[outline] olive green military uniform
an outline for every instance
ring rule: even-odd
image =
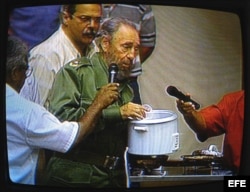
[[[56,153],[50,160],[47,168],[45,180],[46,184],[67,186],[84,187],[125,187],[125,172],[123,156],[127,143],[127,121],[122,120],[119,107],[131,101],[133,97],[133,92],[126,82],[121,82],[119,88],[119,100],[103,110],[102,117],[98,122],[93,133],[92,133],[75,148],[71,149],[68,153],[64,154]],[[98,90],[104,85],[108,84],[108,68],[97,52],[91,59],[83,57],[72,61],[63,67],[57,74],[49,99],[50,111],[54,114],[61,120],[76,121],[84,114],[86,110],[91,104]]]

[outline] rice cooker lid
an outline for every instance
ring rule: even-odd
[[[175,112],[168,110],[153,110],[147,113],[150,113],[148,114],[152,113],[156,113],[160,115],[162,117],[154,118],[145,118],[141,120],[133,120],[129,121],[132,123],[139,124],[148,124],[163,123],[172,121],[176,119],[177,119],[177,114]]]

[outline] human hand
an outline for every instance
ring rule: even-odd
[[[95,97],[94,102],[98,103],[99,106],[104,109],[110,105],[118,99],[118,94],[119,94],[118,90],[119,84],[117,83],[110,83],[102,87],[101,88],[97,93]]]
[[[195,106],[191,103],[193,102],[184,102],[184,101],[179,99],[179,100],[176,101],[178,110],[184,115],[186,115],[191,114],[194,110],[195,112]],[[186,94],[186,96],[190,97],[190,94]]]
[[[130,102],[120,107],[120,111],[123,119],[132,119],[141,120],[146,117],[146,112],[148,112],[148,109],[145,107],[141,105]]]

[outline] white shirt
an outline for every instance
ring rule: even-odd
[[[78,131],[78,122],[66,122],[61,123],[55,116],[50,113],[43,107],[35,103],[29,101],[19,95],[13,88],[6,84],[6,121],[7,137],[8,159],[9,164],[10,178],[13,182],[27,184],[34,184],[35,180],[35,174],[38,158],[39,149],[42,148],[48,149],[60,152],[67,152],[74,142]]]
[[[55,33],[46,40],[41,43],[33,48],[30,52],[29,60],[29,64],[33,69],[33,75],[27,78],[23,87],[20,93],[21,95],[30,100],[40,104],[40,105],[44,105],[48,97],[49,93],[54,81],[56,74],[62,66],[74,59],[81,57],[81,55],[71,42],[64,32],[61,27],[55,32]]]

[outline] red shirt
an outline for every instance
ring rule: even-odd
[[[240,165],[241,152],[242,140],[243,131],[244,117],[244,91],[237,91],[239,92],[230,93],[224,96],[220,102],[216,105],[209,106],[201,110],[201,113],[204,118],[206,123],[207,133],[207,137],[217,136],[223,134],[225,134],[224,140],[223,153],[226,165],[236,169],[238,172]]]

